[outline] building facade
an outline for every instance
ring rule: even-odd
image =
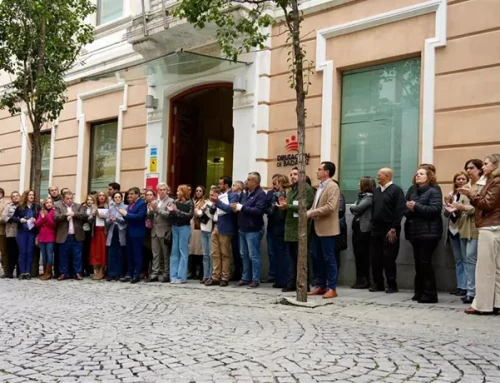
[[[104,188],[109,182],[118,181],[123,187],[152,185],[159,180],[175,185],[182,183],[211,185],[223,174],[232,174],[234,179],[244,179],[248,171],[257,170],[262,174],[264,186],[270,186],[273,173],[289,172],[295,161],[296,146],[295,95],[289,85],[288,46],[284,26],[280,23],[272,29],[265,48],[242,56],[239,63],[230,63],[222,58],[211,28],[201,31],[171,16],[172,0],[146,0],[144,10],[141,1],[99,0],[97,15],[88,21],[96,24],[96,41],[85,50],[80,63],[68,73],[68,102],[58,122],[46,129],[43,168],[44,185],[53,184],[74,190],[78,199],[83,199],[88,192]],[[306,172],[313,178],[320,161],[331,160],[337,164],[339,182],[348,202],[354,202],[359,178],[364,175],[375,176],[378,168],[388,166],[395,170],[395,182],[407,189],[420,162],[435,163],[443,191],[450,190],[453,176],[469,158],[483,158],[488,152],[500,152],[500,142],[497,138],[500,102],[500,1],[491,0],[308,0],[301,3],[305,16],[302,30],[303,41],[311,67],[307,97],[306,148],[309,160]],[[5,111],[0,111],[0,157],[0,185],[7,191],[27,189],[30,183],[30,127],[24,114],[12,117]],[[442,247],[436,260],[441,288],[453,287],[453,260]],[[410,248],[403,244],[399,262],[403,285],[412,286],[413,267]],[[354,272],[352,255],[347,251],[341,278],[349,282]],[[0,76],[0,84],[8,83],[7,76]]]

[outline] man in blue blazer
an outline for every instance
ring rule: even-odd
[[[243,197],[240,203],[232,203],[231,208],[234,212],[238,212],[238,221],[240,244],[240,250],[243,262],[243,277],[238,286],[249,285],[249,288],[257,288],[260,284],[261,262],[261,255],[260,246],[263,233],[264,222],[263,217],[266,209],[267,201],[266,194],[260,186],[261,180],[261,175],[257,172],[252,172],[248,174],[247,183],[248,192]]]
[[[147,208],[146,204],[140,197],[140,189],[136,187],[132,187],[128,192],[131,202],[127,209],[119,209],[120,215],[121,213],[127,223],[127,237],[126,241],[127,249],[127,262],[128,268],[127,275],[120,280],[123,282],[130,282],[134,284],[139,282],[142,266],[142,259],[143,243],[146,233],[145,218],[146,220]]]
[[[214,227],[211,236],[211,254],[213,271],[212,277],[204,284],[208,286],[219,285],[223,287],[228,286],[231,267],[231,242],[232,236],[236,234],[236,227],[235,216],[230,205],[238,201],[238,195],[231,190],[232,181],[230,177],[222,177],[219,181],[219,187],[221,194],[212,200],[212,206],[210,211],[213,216]]]

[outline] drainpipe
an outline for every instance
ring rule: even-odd
[[[147,23],[146,11],[145,6],[145,0],[141,0],[142,10],[143,21],[144,31],[144,36],[148,36]]]

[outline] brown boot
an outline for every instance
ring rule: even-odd
[[[47,269],[47,276],[46,280],[48,280],[52,279],[52,264],[48,264],[46,265]]]
[[[93,267],[94,273],[92,279],[92,280],[96,280],[99,274],[100,268],[99,266],[95,266]]]
[[[41,275],[40,280],[46,280],[48,279],[47,270],[47,265],[44,265],[43,268],[44,272],[42,276]]]

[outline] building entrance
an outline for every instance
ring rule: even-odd
[[[233,168],[233,146],[234,134],[232,122],[232,109],[233,97],[232,84],[224,83],[220,84],[211,84],[191,89],[171,100],[170,111],[170,121],[168,181],[173,191],[181,184],[190,184],[194,188],[198,185],[204,186],[208,189],[211,185],[216,185],[220,177],[227,175],[231,176]]]

